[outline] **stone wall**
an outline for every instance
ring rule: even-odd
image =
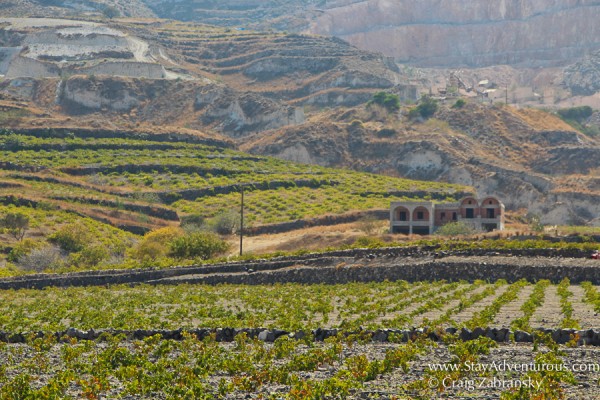
[[[160,284],[198,283],[205,284],[246,284],[255,285],[293,282],[303,284],[336,284],[354,282],[373,282],[405,280],[410,282],[442,280],[453,281],[465,280],[471,282],[479,279],[491,281],[502,279],[513,282],[524,278],[531,282],[544,279],[557,283],[567,276],[574,284],[587,281],[600,285],[600,262],[596,265],[566,266],[548,264],[551,257],[587,258],[589,253],[577,250],[538,249],[501,251],[480,250],[457,252],[436,252],[436,248],[405,247],[401,248],[341,250],[318,255],[314,254],[292,257],[283,257],[271,260],[262,260],[159,269],[114,270],[59,274],[39,274],[0,279],[0,290],[31,288],[40,289],[47,287],[96,286],[115,284],[135,284],[139,283]],[[471,261],[467,258],[461,263],[444,261],[443,257],[448,255],[479,256],[510,255],[514,256],[541,257],[539,264],[531,263],[527,265],[477,262]],[[373,266],[334,267],[344,259],[355,259],[376,260]],[[414,257],[414,263],[408,262],[409,257]],[[419,261],[428,258],[432,260],[424,263]]]

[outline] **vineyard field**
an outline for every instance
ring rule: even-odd
[[[339,398],[455,398],[464,395],[480,398],[524,399],[542,393],[551,398],[598,395],[598,371],[530,371],[517,375],[501,371],[481,373],[464,366],[507,361],[533,365],[550,363],[594,367],[600,354],[596,347],[559,346],[542,334],[531,344],[507,342],[499,343],[485,337],[463,342],[449,333],[440,344],[422,335],[407,343],[391,336],[387,343],[377,343],[359,333],[364,329],[422,327],[432,329],[447,327],[506,327],[512,330],[532,331],[536,327],[587,329],[594,327],[600,310],[599,288],[588,283],[572,286],[566,278],[559,285],[544,281],[529,283],[524,280],[509,284],[505,282],[407,282],[359,283],[340,285],[300,285],[292,284],[257,286],[228,285],[122,286],[33,290],[9,290],[0,292],[0,332],[47,332],[44,337],[33,335],[24,343],[0,343],[0,399],[27,398],[232,398],[304,399]],[[182,329],[183,340],[165,340],[158,335],[136,340],[120,335],[102,334],[98,340],[58,339],[53,333],[70,327],[80,329]],[[271,343],[239,333],[232,342],[218,342],[213,335],[200,340],[185,331],[199,327],[226,327],[282,329],[291,332],[307,332],[306,336],[283,335]],[[468,390],[460,384],[470,380],[506,382],[517,378],[540,383],[534,388],[479,388]],[[311,328],[339,328],[339,335],[316,341],[311,335]],[[463,365],[458,371],[439,371],[435,365]]]

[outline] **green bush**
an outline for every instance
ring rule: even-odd
[[[452,108],[457,109],[463,108],[466,104],[466,101],[463,99],[457,99]]]
[[[471,235],[477,232],[474,227],[464,222],[460,221],[458,222],[451,222],[446,224],[442,226],[436,230],[435,234],[441,236]]]
[[[186,259],[199,258],[205,260],[209,259],[226,252],[230,247],[228,243],[222,240],[215,234],[203,232],[198,232],[178,237],[172,240],[169,245],[170,249],[170,255],[179,259]]]
[[[17,262],[19,258],[27,255],[34,249],[41,247],[42,243],[30,239],[26,239],[22,241],[13,246],[6,259],[10,262]]]
[[[575,121],[579,123],[583,122],[585,120],[590,117],[593,113],[592,107],[587,106],[582,106],[578,107],[574,107],[565,109],[561,109],[557,111],[558,114],[562,119],[567,120]]]
[[[109,258],[110,254],[108,250],[105,246],[101,245],[94,245],[92,246],[86,247],[74,256],[73,262],[80,267],[92,267],[96,266],[105,260]]]
[[[48,237],[49,241],[59,246],[63,250],[69,253],[72,253],[81,251],[89,244],[94,241],[88,229],[82,222],[76,222],[64,226]]]
[[[400,108],[400,101],[399,96],[381,91],[376,93],[367,105],[376,104],[381,106],[385,108],[390,112],[397,112]]]
[[[166,256],[169,250],[169,243],[178,237],[182,236],[184,233],[182,229],[173,227],[166,227],[158,229],[146,233],[141,241],[135,248],[132,253],[133,258],[142,261],[155,261]]]
[[[437,112],[438,108],[438,104],[436,100],[435,100],[429,96],[424,96],[420,101],[416,108],[421,116],[426,119],[432,116]]]

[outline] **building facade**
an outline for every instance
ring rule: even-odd
[[[470,196],[462,199],[456,203],[436,204],[432,202],[392,202],[390,209],[390,232],[395,233],[428,235],[434,233],[436,229],[450,222],[462,221],[471,225],[476,229],[489,232],[504,229],[504,223],[505,205],[493,195],[480,199]]]

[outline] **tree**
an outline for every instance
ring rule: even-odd
[[[19,213],[9,213],[1,220],[1,224],[3,228],[7,229],[10,234],[17,240],[21,241],[25,235],[26,232],[29,228],[29,218],[25,214]]]
[[[103,15],[107,18],[112,19],[120,16],[120,12],[119,11],[116,7],[112,6],[107,6],[103,11]]]

